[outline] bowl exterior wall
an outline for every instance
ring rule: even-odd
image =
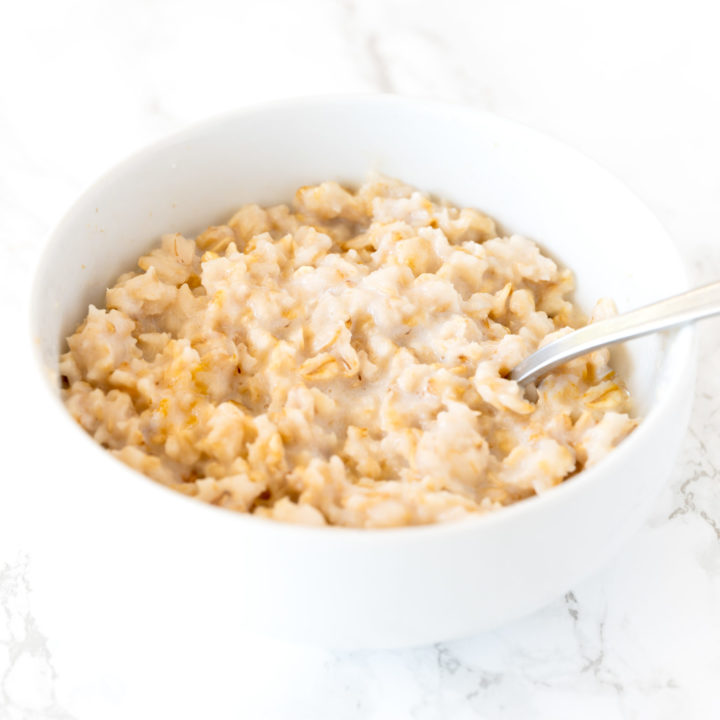
[[[78,322],[90,301],[101,302],[103,289],[164,231],[194,232],[219,221],[244,201],[278,202],[300,185],[331,178],[359,182],[372,168],[496,215],[507,227],[532,235],[577,272],[582,304],[607,293],[627,308],[684,288],[679,255],[655,219],[626,189],[592,163],[553,141],[489,115],[448,106],[395,98],[355,98],[287,101],[284,105],[248,110],[195,127],[130,159],[93,185],[54,231],[36,278],[31,332],[40,358],[38,436],[49,437],[45,453],[33,459],[53,541],[36,549],[75,641],[92,643],[96,627],[114,628],[119,641],[130,633],[171,639],[179,633],[201,632],[211,642],[239,642],[248,628],[299,641],[346,648],[410,646],[470,635],[535,610],[607,561],[642,522],[673,466],[686,426],[692,397],[694,357],[690,330],[645,340],[628,348],[631,378],[645,419],[631,437],[599,465],[551,492],[489,516],[445,526],[382,531],[301,528],[234,514],[198,503],[152,483],[111,458],[76,426],[59,403],[52,380],[62,339]]]

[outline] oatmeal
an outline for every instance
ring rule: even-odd
[[[532,402],[506,373],[530,353],[584,322],[568,298],[573,288],[572,274],[542,254],[534,243],[520,236],[498,237],[492,220],[480,212],[437,202],[399,182],[378,178],[351,192],[332,181],[298,190],[292,207],[246,205],[223,225],[211,227],[194,239],[171,233],[107,292],[105,310],[92,306],[61,359],[65,404],[81,426],[120,460],[157,481],[206,502],[283,521],[363,527],[380,527],[439,522],[490,511],[547,489],[600,460],[634,428],[627,393],[615,377],[605,349],[570,362],[541,381]],[[595,307],[593,320],[613,313],[612,305],[604,300]]]

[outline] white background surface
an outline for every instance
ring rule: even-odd
[[[386,91],[461,101],[534,126],[577,147],[623,178],[653,209],[680,244],[695,282],[720,279],[720,116],[718,15],[710,3],[611,2],[597,3],[366,0],[156,2],[31,2],[0,5],[0,259],[5,270],[0,295],[4,328],[2,442],[4,465],[0,483],[0,719],[193,718],[711,718],[720,713],[720,447],[720,321],[702,325],[700,378],[692,421],[682,456],[650,520],[609,567],[532,617],[473,639],[408,651],[341,653],[291,646],[253,636],[221,657],[203,655],[202,637],[192,633],[116,645],[101,626],[96,656],[81,657],[58,622],[47,580],[33,564],[32,547],[53,539],[43,535],[42,481],[26,470],[26,449],[33,438],[32,407],[20,407],[27,368],[10,340],[24,332],[23,313],[33,265],[43,237],[82,188],[129,152],[196,119],[265,99],[310,93]],[[187,609],[196,618],[206,609]]]

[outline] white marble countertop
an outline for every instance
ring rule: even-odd
[[[386,91],[461,101],[529,124],[577,147],[623,178],[652,208],[675,237],[697,282],[720,278],[720,119],[718,13],[702,0],[668,3],[615,0],[593,5],[562,0],[495,2],[408,0],[255,0],[60,2],[37,0],[6,7],[0,27],[0,259],[5,270],[0,296],[6,338],[24,332],[22,313],[34,261],[43,237],[81,188],[130,151],[187,123],[235,107],[277,97],[326,92]],[[5,393],[2,436],[5,462],[0,488],[0,719],[323,718],[708,718],[720,716],[720,378],[720,320],[702,325],[700,372],[694,413],[682,456],[649,521],[607,568],[531,617],[472,639],[413,650],[342,653],[298,647],[252,636],[222,656],[203,655],[203,647],[183,636],[167,644],[150,638],[139,646],[106,644],[90,658],[79,652],[58,623],[48,583],[33,560],[32,546],[45,541],[32,498],[33,478],[23,472],[23,441],[32,435],[31,412],[9,425],[22,396],[23,372],[12,352],[2,352]]]

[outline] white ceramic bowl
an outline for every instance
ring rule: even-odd
[[[48,388],[43,414],[59,440],[58,481],[68,485],[63,502],[84,508],[63,538],[63,576],[95,611],[95,622],[131,622],[182,633],[198,622],[218,636],[252,627],[291,639],[341,647],[400,647],[466,636],[538,609],[606,562],[642,521],[673,466],[688,420],[694,375],[693,331],[647,338],[629,345],[624,363],[643,423],[603,462],[543,496],[526,500],[495,514],[451,524],[388,530],[317,529],[281,524],[212,507],[167,490],[117,462],[81,431],[59,403],[54,371],[64,338],[85,314],[89,302],[102,303],[104,289],[165,231],[194,233],[225,218],[242,203],[287,201],[296,187],[329,179],[358,184],[373,169],[462,204],[484,209],[509,230],[530,236],[577,274],[577,300],[588,309],[601,296],[613,297],[622,311],[685,289],[686,280],[677,250],[653,215],[615,179],[579,154],[539,134],[493,116],[459,107],[382,95],[288,100],[241,111],[200,124],[143,150],[108,173],[84,193],[52,233],[35,280],[32,322],[42,368],[36,378]]]

